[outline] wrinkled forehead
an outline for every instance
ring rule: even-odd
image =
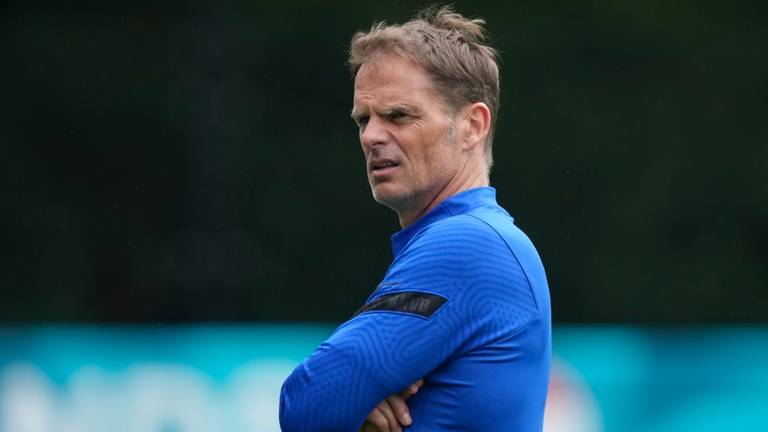
[[[373,57],[362,65],[355,76],[354,89],[354,102],[355,106],[368,102],[392,102],[396,100],[400,102],[412,102],[439,97],[435,87],[429,74],[424,68],[409,58],[391,55],[380,55]]]

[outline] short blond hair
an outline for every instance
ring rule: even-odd
[[[499,58],[497,51],[488,44],[488,35],[482,18],[468,19],[455,12],[448,6],[437,7],[433,6],[419,12],[415,18],[403,24],[388,25],[382,21],[374,23],[368,32],[358,32],[352,37],[348,61],[353,78],[364,63],[379,55],[398,55],[408,58],[421,66],[429,73],[438,92],[443,96],[446,106],[455,113],[468,104],[483,102],[488,106],[491,114],[491,126],[486,142],[486,161],[489,168],[492,164],[492,143],[500,101]]]

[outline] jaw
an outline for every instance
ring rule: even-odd
[[[383,205],[400,214],[408,208],[412,206],[415,196],[414,191],[408,189],[391,180],[385,181],[369,182],[374,200]]]
[[[379,203],[389,208],[398,214],[401,226],[406,227],[428,212],[445,199],[464,190],[489,184],[487,175],[479,170],[468,170],[467,167],[453,169],[449,166],[445,166],[441,174],[428,178],[399,177],[395,178],[380,179],[376,181],[369,175],[369,182],[374,199]]]
[[[371,189],[374,200],[397,213],[401,227],[405,227],[409,225],[417,219],[427,211],[431,201],[435,197],[427,191],[421,190],[413,187],[409,188],[392,181],[371,183]]]
[[[391,181],[382,181],[374,183],[375,182],[369,180],[372,194],[375,201],[396,211],[399,206],[398,204],[408,199],[407,198],[407,193]]]

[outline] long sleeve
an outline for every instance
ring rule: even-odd
[[[282,389],[280,421],[284,431],[348,431],[357,430],[372,409],[387,396],[398,392],[425,375],[443,360],[447,353],[444,347],[442,355],[435,355],[444,343],[433,328],[436,322],[402,313],[365,313],[344,324],[308,358],[297,367],[286,381]]]
[[[291,373],[282,387],[280,405],[280,423],[284,432],[307,431],[357,431],[371,410],[389,395],[399,392],[420,378],[429,378],[432,373],[477,348],[510,335],[539,317],[527,278],[508,247],[495,231],[473,218],[462,217],[436,224],[414,239],[402,253],[397,256],[382,282],[358,314],[341,326]],[[426,388],[413,398],[424,397],[435,390],[427,379]],[[440,377],[436,376],[435,385],[439,385]]]

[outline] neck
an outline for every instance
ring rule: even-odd
[[[487,173],[483,170],[475,170],[464,175],[455,177],[435,193],[429,201],[415,209],[398,211],[399,222],[402,228],[409,226],[437,206],[446,199],[454,195],[467,190],[479,187],[489,186],[490,182]]]

